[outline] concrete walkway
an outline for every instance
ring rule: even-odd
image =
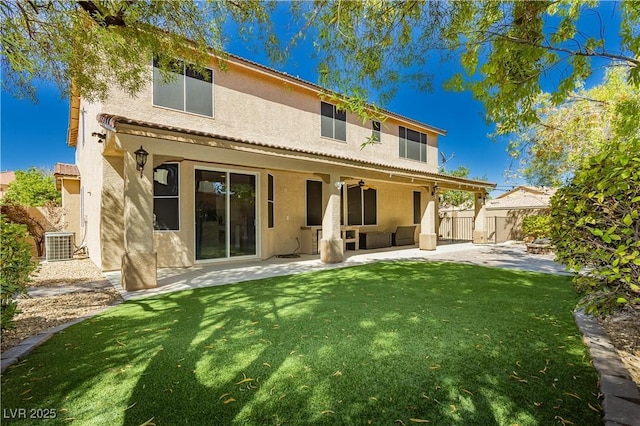
[[[422,251],[415,247],[382,249],[347,253],[346,261],[338,264],[323,264],[317,256],[304,255],[291,259],[272,258],[266,261],[244,262],[233,265],[228,263],[187,268],[167,268],[158,270],[158,286],[152,289],[129,292],[122,289],[120,283],[120,272],[105,272],[105,281],[76,286],[33,289],[29,291],[30,296],[35,297],[63,294],[78,291],[90,291],[113,286],[127,300],[185,290],[278,276],[347,267],[379,261],[405,260],[424,261],[445,261],[556,274],[568,274],[563,266],[553,261],[553,255],[533,255],[526,252],[524,244],[510,243],[491,245],[476,245],[469,243],[439,245],[436,251]],[[575,319],[589,348],[594,365],[600,376],[600,388],[603,395],[603,423],[607,426],[640,426],[640,393],[606,334],[595,319],[580,312],[576,312]],[[20,345],[2,353],[1,370],[22,359],[37,346],[59,331],[84,319],[80,319],[46,331],[24,341]]]
[[[347,252],[345,261],[337,264],[326,264],[321,262],[318,255],[302,255],[298,258],[286,259],[274,257],[264,261],[244,262],[236,264],[223,263],[215,265],[211,264],[189,268],[167,268],[158,270],[156,288],[130,292],[121,288],[121,275],[119,271],[105,273],[105,277],[116,287],[125,300],[196,288],[227,284],[251,280],[360,265],[378,261],[398,261],[402,260],[425,261],[447,261],[558,274],[566,274],[565,267],[553,261],[553,255],[533,255],[526,253],[524,244],[510,243],[491,245],[478,245],[470,243],[439,245],[436,251],[423,251],[414,246],[406,248],[393,248]]]

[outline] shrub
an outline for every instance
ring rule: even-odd
[[[0,300],[1,330],[13,328],[13,316],[18,313],[16,300],[17,295],[26,293],[26,284],[29,280],[30,273],[36,269],[36,263],[31,257],[31,246],[25,241],[27,236],[27,230],[26,226],[8,222],[4,215],[1,215],[0,233],[1,237],[0,244]]]
[[[550,236],[551,230],[551,224],[550,222],[551,218],[549,214],[541,214],[537,215],[533,215],[524,217],[522,222],[523,232],[526,237],[530,237],[534,239],[539,238],[545,238]]]
[[[577,289],[585,293],[581,305],[585,307],[587,312],[606,315],[616,308],[629,303],[640,304],[640,222],[639,218],[640,204],[640,140],[632,139],[625,142],[612,142],[600,153],[587,159],[577,171],[569,185],[561,188],[551,200],[552,240],[555,246],[557,259],[578,273],[575,279]]]

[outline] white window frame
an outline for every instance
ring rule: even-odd
[[[404,156],[399,151],[399,157],[412,161],[416,161],[422,163],[428,163],[429,158],[428,154],[429,138],[427,133],[422,132],[403,126],[398,126],[398,132],[399,146],[404,142]],[[425,159],[423,161],[421,158],[417,159],[413,158],[407,156],[407,133],[409,130],[413,131],[419,134],[420,140],[419,144],[424,145],[424,155]],[[403,132],[400,129],[404,129],[405,133],[404,139],[401,134]],[[424,144],[421,143],[424,136]],[[422,157],[421,153],[419,157]]]
[[[260,173],[247,170],[231,168],[203,166],[196,165],[193,170],[193,181],[195,185],[196,172],[200,170],[226,173],[226,180],[229,181],[230,174],[242,174],[255,176],[256,180],[255,206],[256,210],[255,226],[256,226],[256,255],[228,256],[230,243],[230,232],[226,234],[227,257],[222,258],[204,259],[196,259],[196,248],[197,240],[195,237],[197,224],[194,216],[193,225],[193,254],[194,264],[203,264],[226,263],[240,260],[257,259],[261,258],[262,246],[261,229],[262,223],[260,219],[261,212],[260,203],[261,198],[259,189],[261,180]],[[227,190],[225,205],[225,214],[227,218],[230,216],[229,192]],[[196,207],[194,195],[191,212],[195,215]]]
[[[321,101],[320,110],[320,116],[321,124],[320,122],[321,137],[331,139],[336,141],[347,142],[347,120],[346,111],[344,111],[345,117],[344,122],[345,129],[344,134],[345,135],[344,139],[336,138],[336,121],[343,121],[336,118],[337,111],[342,111],[335,105],[327,102]],[[322,134],[322,117],[329,117],[322,114],[322,109],[323,105],[331,106],[333,111],[332,112],[332,135],[330,136]]]
[[[211,115],[203,114],[186,110],[186,90],[183,88],[187,85],[183,84],[182,98],[182,109],[175,108],[163,105],[156,104],[156,101],[154,97],[154,88],[156,83],[155,72],[156,67],[152,58],[152,72],[153,76],[152,80],[152,103],[153,107],[165,109],[173,111],[178,111],[187,114],[209,118],[214,118],[215,114],[215,104],[214,81],[214,72],[212,68],[204,67],[211,72],[211,81],[202,80],[211,85]],[[184,60],[177,60],[183,63],[183,70],[181,74],[173,73],[178,75],[177,79],[182,77],[186,84],[186,68],[187,64]],[[158,81],[157,84],[163,84],[163,81]]]
[[[178,229],[154,229],[153,233],[180,232],[181,230],[181,168],[179,162],[168,162],[160,164],[155,168],[165,165],[175,164],[177,167],[177,180],[178,196],[156,196],[154,191],[153,195],[154,207],[154,211],[153,213],[155,217],[155,199],[178,199],[177,216]]]

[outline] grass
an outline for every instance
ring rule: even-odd
[[[199,289],[131,301],[65,330],[37,349],[21,363],[9,369],[2,377],[2,409],[56,409],[56,423],[140,425],[148,421],[156,425],[209,424],[420,424],[539,425],[546,424],[600,424],[597,378],[571,314],[577,300],[568,277],[455,264],[412,262],[390,262]]]

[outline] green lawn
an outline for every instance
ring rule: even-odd
[[[434,425],[464,424],[503,425],[600,424],[597,376],[571,315],[577,300],[568,277],[447,263],[389,262],[194,290],[127,302],[101,315],[71,327],[48,341],[20,364],[9,369],[2,377],[2,407],[6,418],[7,409],[56,409],[59,424],[139,425],[150,420],[156,425],[211,424],[362,424],[409,425],[428,421]]]

